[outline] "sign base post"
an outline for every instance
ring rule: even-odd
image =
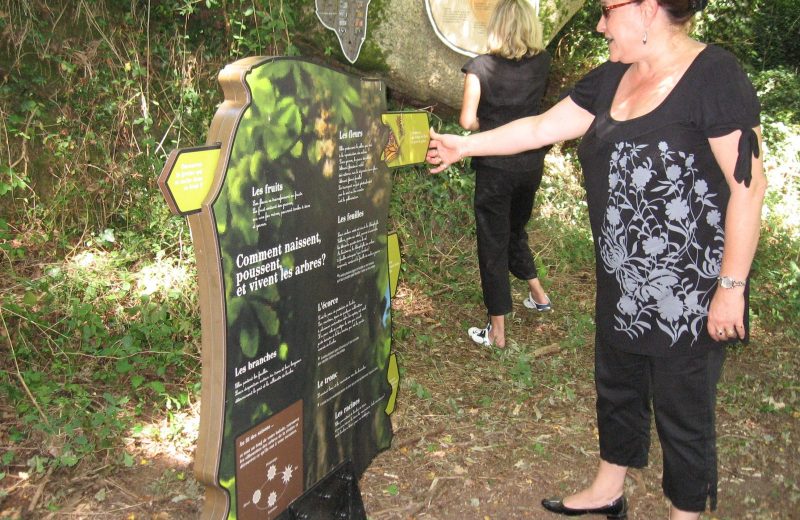
[[[347,462],[342,464],[301,496],[280,516],[277,520],[367,520],[366,514],[357,481],[350,466],[350,462]]]

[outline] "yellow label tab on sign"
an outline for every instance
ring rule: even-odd
[[[388,251],[390,290],[390,296],[393,297],[396,293],[401,264],[401,257],[398,234],[394,232],[387,235],[388,242],[387,247]]]
[[[389,127],[389,136],[383,152],[382,157],[389,167],[397,167],[423,163],[428,150],[429,138],[429,122],[428,113],[424,111],[410,111],[406,112],[389,112],[382,114],[382,122]]]
[[[397,395],[398,393],[400,377],[398,364],[396,354],[392,353],[389,359],[389,364],[387,374],[387,379],[392,390],[389,400],[385,409],[385,411],[388,415],[392,414],[395,408]]]
[[[210,190],[220,155],[220,145],[215,146],[177,150],[172,151],[159,178],[159,185],[172,211],[177,214],[184,215],[200,211],[202,203]]]

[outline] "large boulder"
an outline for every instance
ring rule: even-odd
[[[454,51],[438,37],[426,10],[426,1],[433,2],[442,0],[382,0],[380,7],[380,16],[373,16],[373,4],[369,8],[368,22],[370,26],[366,44],[372,43],[379,49],[385,64],[385,69],[381,74],[389,87],[418,102],[442,110],[456,110],[460,108],[463,89],[463,75],[460,71],[463,64],[469,59],[469,55]],[[583,4],[586,0],[541,0],[540,11],[543,22],[545,45],[550,41]],[[476,4],[481,0],[448,0]],[[354,65],[359,67],[359,60]]]

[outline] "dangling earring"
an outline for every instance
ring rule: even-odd
[[[643,35],[642,41],[643,45],[646,45],[648,40],[648,34],[646,30]]]

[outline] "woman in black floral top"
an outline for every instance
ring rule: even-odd
[[[597,279],[595,359],[600,465],[592,485],[566,498],[543,500],[545,509],[567,515],[594,513],[623,519],[628,511],[623,486],[628,467],[643,467],[647,464],[651,407],[664,456],[663,491],[671,503],[670,520],[697,519],[707,506],[716,507],[717,470],[715,428],[716,389],[728,342],[748,340],[748,275],[758,240],[761,210],[766,184],[760,152],[759,104],[754,89],[733,55],[723,49],[693,40],[687,33],[692,17],[705,6],[707,0],[602,0],[597,29],[608,41],[609,60],[586,75],[563,100],[542,115],[520,119],[490,132],[463,137],[433,133],[428,159],[435,171],[464,157],[515,153],[582,136],[579,149],[595,246]]]

